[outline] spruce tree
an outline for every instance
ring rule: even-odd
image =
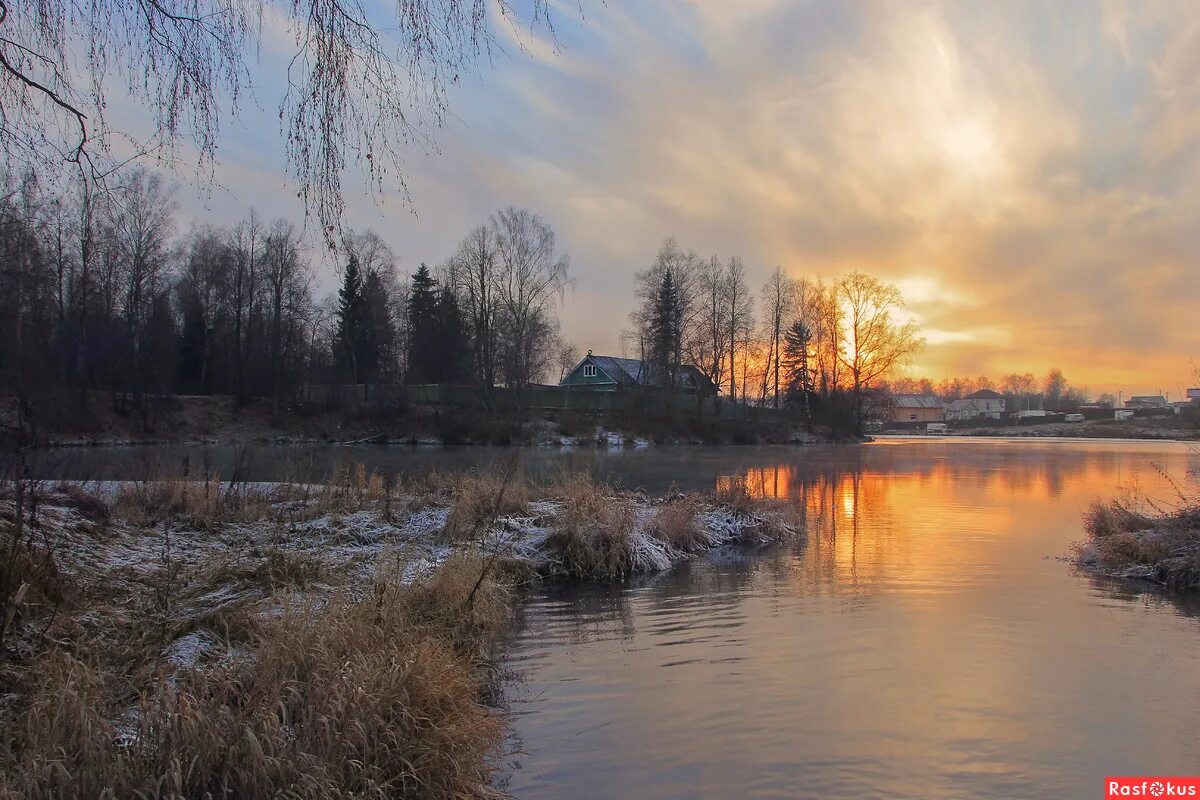
[[[650,322],[650,361],[651,375],[665,386],[673,386],[679,366],[680,343],[682,322],[679,294],[671,269],[667,269],[664,273],[655,299]]]
[[[365,377],[360,359],[362,355],[361,348],[364,305],[363,296],[363,285],[356,257],[352,253],[346,267],[341,287],[338,292],[338,322],[336,343],[337,353],[337,361],[342,370],[354,383],[358,383]]]
[[[787,394],[788,403],[799,404],[802,408],[806,417],[809,415],[809,396],[812,391],[812,384],[810,364],[812,332],[802,320],[795,320],[786,332],[785,336],[783,366],[786,378]]]
[[[438,352],[438,382],[464,384],[470,382],[470,346],[466,335],[464,319],[456,295],[450,289],[443,287],[438,295],[436,319]]]
[[[359,360],[363,374],[374,380],[380,380],[387,371],[386,366],[394,349],[396,336],[394,323],[388,307],[388,297],[382,275],[377,271],[372,270],[368,274],[363,286],[363,315],[361,325],[361,344]]]
[[[407,383],[414,384],[436,382],[440,374],[438,338],[440,333],[438,322],[438,302],[437,285],[425,264],[421,264],[412,278],[408,312],[410,331]]]

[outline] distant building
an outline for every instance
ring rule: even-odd
[[[891,396],[890,421],[894,423],[917,423],[940,422],[945,419],[945,403],[938,397],[934,395],[904,394],[896,394]]]
[[[966,396],[949,404],[945,410],[945,419],[950,420],[999,419],[1004,416],[1005,408],[1005,398],[999,393],[989,389],[983,389]]]
[[[1133,396],[1124,402],[1125,409],[1133,409],[1167,408],[1168,404],[1167,399],[1159,394],[1155,396]]]
[[[559,386],[595,391],[615,392],[637,387],[652,388],[663,388],[666,383],[666,376],[663,370],[656,370],[640,360],[607,356],[597,356],[590,351],[560,382]],[[692,365],[681,365],[677,371],[678,389],[707,396],[717,394],[717,388],[704,373]]]

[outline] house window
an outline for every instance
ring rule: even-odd
[[[917,419],[917,415],[914,413],[910,415],[910,420],[916,421],[915,420]]]
[[[597,374],[597,367],[593,364],[586,364],[583,368],[583,377],[595,377]]]

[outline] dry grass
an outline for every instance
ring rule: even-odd
[[[725,508],[732,512],[744,515],[750,515],[757,512],[761,505],[761,499],[753,494],[744,480],[731,480],[719,484],[713,495],[714,500],[717,505]]]
[[[479,474],[462,474],[444,482],[449,490],[452,507],[443,532],[445,539],[456,542],[476,541],[484,534],[498,516],[527,514],[532,489],[520,474],[505,475],[495,472],[487,472]]]
[[[805,523],[802,507],[792,502],[762,496],[752,492],[746,481],[736,480],[720,485],[713,495],[714,504],[737,519],[742,538],[747,544],[765,541],[781,541],[804,529]]]
[[[249,554],[217,562],[208,568],[198,583],[204,590],[247,583],[263,588],[269,592],[287,588],[306,589],[324,580],[329,572],[324,560],[314,554],[301,551],[278,548],[271,548],[261,555]]]
[[[372,505],[387,507],[398,498],[397,486],[379,473],[358,464],[336,468],[325,483],[316,484],[300,481],[285,481],[273,484],[225,482],[216,474],[203,479],[163,473],[146,480],[121,485],[111,509],[113,515],[133,525],[147,527],[169,522],[178,522],[192,527],[207,529],[224,523],[256,521],[266,519],[300,520],[357,510]]]
[[[698,515],[705,507],[701,499],[695,495],[682,495],[670,499],[656,511],[649,532],[677,552],[690,553],[700,550],[709,541],[699,526]]]
[[[555,557],[556,571],[570,578],[609,580],[627,575],[634,571],[633,535],[636,519],[634,506],[630,497],[616,492],[609,487],[594,483],[587,474],[579,474],[565,479],[557,490],[565,509],[554,521],[546,543]]]
[[[1104,503],[1096,502],[1084,513],[1084,528],[1088,539],[1076,547],[1076,560],[1084,566],[1117,575],[1150,579],[1174,589],[1200,589],[1200,505],[1183,504],[1179,508],[1148,513],[1136,508],[1131,500],[1120,499]]]
[[[1149,529],[1154,527],[1154,520],[1147,515],[1133,509],[1126,502],[1115,500],[1106,503],[1095,501],[1084,514],[1084,529],[1091,539],[1102,539],[1114,535]]]
[[[8,636],[27,621],[34,620],[55,610],[69,597],[77,593],[70,578],[61,571],[56,557],[56,550],[60,545],[60,534],[40,506],[48,497],[45,493],[22,485],[19,493],[15,484],[0,485],[0,653],[8,644]]]
[[[22,671],[15,700],[3,708],[4,731],[0,793],[6,797],[135,797],[460,798],[480,795],[490,776],[490,759],[504,737],[504,719],[484,704],[480,654],[510,616],[509,592],[489,577],[466,603],[478,578],[478,558],[447,561],[430,579],[411,587],[384,580],[364,599],[341,597],[286,606],[282,614],[245,632],[248,653],[158,680],[134,702],[112,694],[104,665],[55,648]]]
[[[54,488],[53,494],[49,499],[53,499],[57,504],[78,510],[83,517],[101,528],[107,527],[112,519],[112,509],[104,500],[77,483],[60,482]]]
[[[196,528],[207,529],[224,522],[249,521],[263,518],[271,514],[276,498],[276,492],[256,488],[252,489],[224,483],[216,476],[200,481],[179,477],[162,476],[151,480],[125,484],[121,486],[112,505],[112,515],[136,526],[147,527],[177,521]]]

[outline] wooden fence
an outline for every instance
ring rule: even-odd
[[[403,410],[413,406],[455,407],[490,412],[542,411],[577,412],[599,415],[611,415],[691,416],[699,418],[756,419],[781,414],[772,409],[755,407],[720,397],[658,390],[598,391],[575,387],[531,386],[518,389],[438,384],[414,385],[388,384],[313,384],[302,387],[301,401],[305,406],[332,409],[367,410]]]

